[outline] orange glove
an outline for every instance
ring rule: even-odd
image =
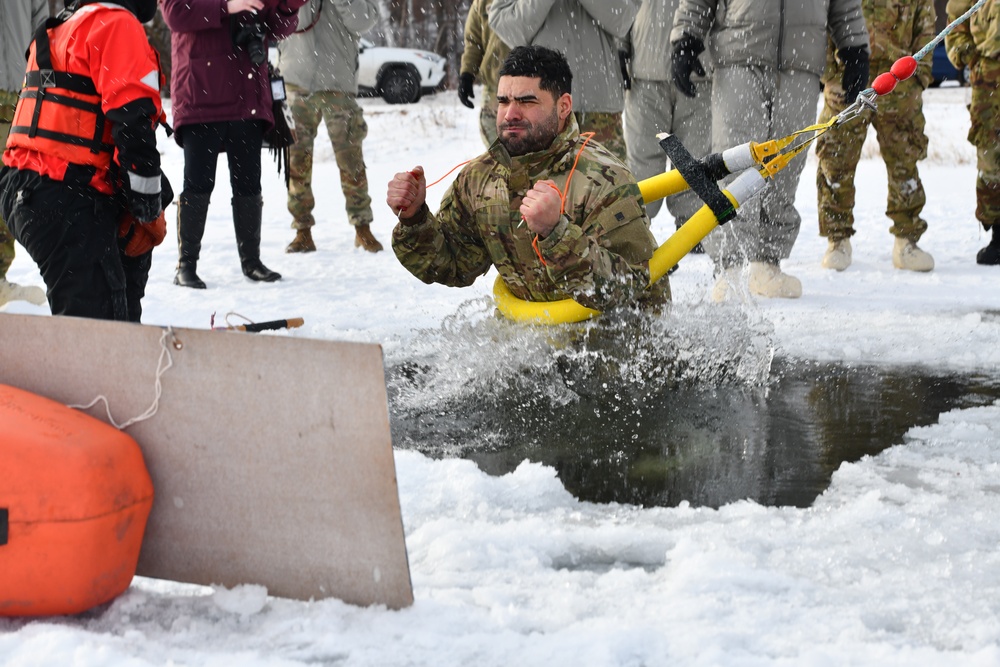
[[[158,217],[153,221],[147,224],[141,224],[128,212],[123,213],[119,227],[118,235],[120,239],[126,239],[125,254],[130,257],[137,257],[149,252],[163,241],[166,235],[166,222],[164,213],[162,210]]]

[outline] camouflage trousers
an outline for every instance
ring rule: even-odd
[[[602,112],[582,112],[578,111],[574,113],[580,129],[580,133],[593,132],[595,136],[592,140],[600,143],[623,162],[627,165],[627,153],[623,130],[622,113]]]
[[[916,163],[927,156],[928,139],[924,131],[925,119],[922,110],[922,87],[914,76],[900,83],[890,95],[879,97],[877,114],[867,110],[860,116],[821,136],[817,141],[816,153],[819,159],[816,178],[818,206],[819,234],[833,241],[848,238],[854,234],[854,210],[856,199],[855,174],[869,126],[873,126],[888,175],[888,198],[886,214],[894,223],[888,230],[895,236],[917,241],[927,229],[927,223],[919,216],[927,200]],[[842,87],[832,82],[824,90],[824,107],[819,118],[820,122],[827,121],[845,108]],[[872,63],[872,71],[888,71],[891,64]]]
[[[484,94],[481,108],[479,121],[480,125],[480,136],[486,148],[489,148],[497,138],[497,114],[498,104],[494,96]]]
[[[373,218],[365,163],[363,158],[362,145],[368,131],[362,110],[352,94],[339,91],[321,91],[310,94],[298,87],[288,84],[289,105],[295,121],[296,142],[290,150],[288,209],[293,218],[292,227],[296,229],[308,229],[316,224],[312,212],[315,206],[312,184],[314,144],[320,121],[324,119],[340,173],[341,188],[345,197],[348,222],[354,226],[371,224]]]
[[[4,150],[15,110],[18,94],[13,92],[0,91],[0,154]],[[0,279],[5,278],[7,272],[14,259],[15,249],[14,245],[15,241],[13,236],[9,231],[1,215],[0,218]]]
[[[993,59],[980,59],[970,67],[971,102],[969,108],[972,125],[967,139],[977,147],[977,162],[978,172],[976,185],[977,199],[976,218],[986,229],[1000,222],[1000,127],[996,120],[1000,114],[1000,61]]]

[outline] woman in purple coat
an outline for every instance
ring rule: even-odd
[[[281,279],[281,275],[267,268],[260,260],[262,210],[261,183],[261,155],[263,136],[273,125],[272,100],[267,63],[267,44],[290,35],[297,26],[297,11],[307,0],[161,0],[163,16],[172,33],[173,70],[171,80],[172,116],[176,139],[184,151],[184,179],[178,207],[178,235],[179,257],[174,284],[201,289],[207,286],[195,273],[220,153],[226,151],[231,177],[233,219],[243,274],[252,280],[269,282]]]

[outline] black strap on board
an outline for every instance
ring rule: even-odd
[[[7,508],[0,508],[0,546],[6,545],[8,541],[9,532],[8,528],[9,512]]]
[[[702,162],[694,158],[675,135],[668,135],[659,142],[660,147],[665,151],[672,164],[681,174],[689,186],[712,210],[721,225],[736,217],[736,209],[711,177]]]

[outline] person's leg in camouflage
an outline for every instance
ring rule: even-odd
[[[923,272],[932,270],[935,264],[931,255],[915,245],[927,228],[927,223],[919,216],[927,200],[916,163],[927,156],[928,140],[924,131],[925,121],[922,110],[923,87],[915,76],[900,83],[892,94],[880,99],[878,111],[873,121],[882,157],[886,165],[888,180],[888,198],[886,215],[894,222],[889,231],[894,235],[893,263],[896,268]]]
[[[15,240],[6,225],[2,215],[0,215],[0,305],[15,300],[24,300],[39,306],[47,302],[45,291],[36,286],[25,286],[15,283],[11,283],[6,280],[6,275],[15,257]],[[0,154],[5,147],[17,102],[18,94],[10,91],[0,91]]]
[[[581,132],[593,132],[594,136],[592,140],[600,143],[623,162],[627,164],[627,150],[623,132],[622,113],[590,112],[574,112]]]
[[[822,261],[822,267],[842,271],[850,265],[852,257],[850,237],[854,235],[855,174],[871,118],[871,112],[866,111],[863,115],[838,127],[836,132],[823,134],[816,140],[818,163],[816,177],[819,235],[828,239],[828,247]],[[824,106],[818,122],[825,123],[844,109],[843,94],[839,84],[831,83],[824,89]]]
[[[373,218],[366,169],[363,156],[362,146],[368,130],[362,111],[352,94],[339,91],[323,91],[322,96],[322,111],[340,173],[341,186],[345,199],[348,221],[356,230],[355,246],[370,252],[379,252],[384,248],[373,235],[370,228]]]
[[[289,184],[287,206],[292,218],[291,227],[297,231],[295,237],[285,250],[290,253],[315,251],[316,247],[312,239],[311,230],[315,223],[312,211],[316,203],[311,186],[312,175],[314,142],[321,117],[321,112],[317,94],[309,95],[305,90],[291,84],[286,84],[289,105],[295,124],[296,141],[290,149],[289,169]]]
[[[1000,62],[994,59],[982,59],[971,68],[972,100],[970,105],[971,127],[968,138],[977,148],[977,162],[978,172],[976,186],[977,201],[976,218],[991,235],[991,241],[977,253],[976,261],[979,265],[1000,266],[1000,128],[996,121],[1000,111]]]

